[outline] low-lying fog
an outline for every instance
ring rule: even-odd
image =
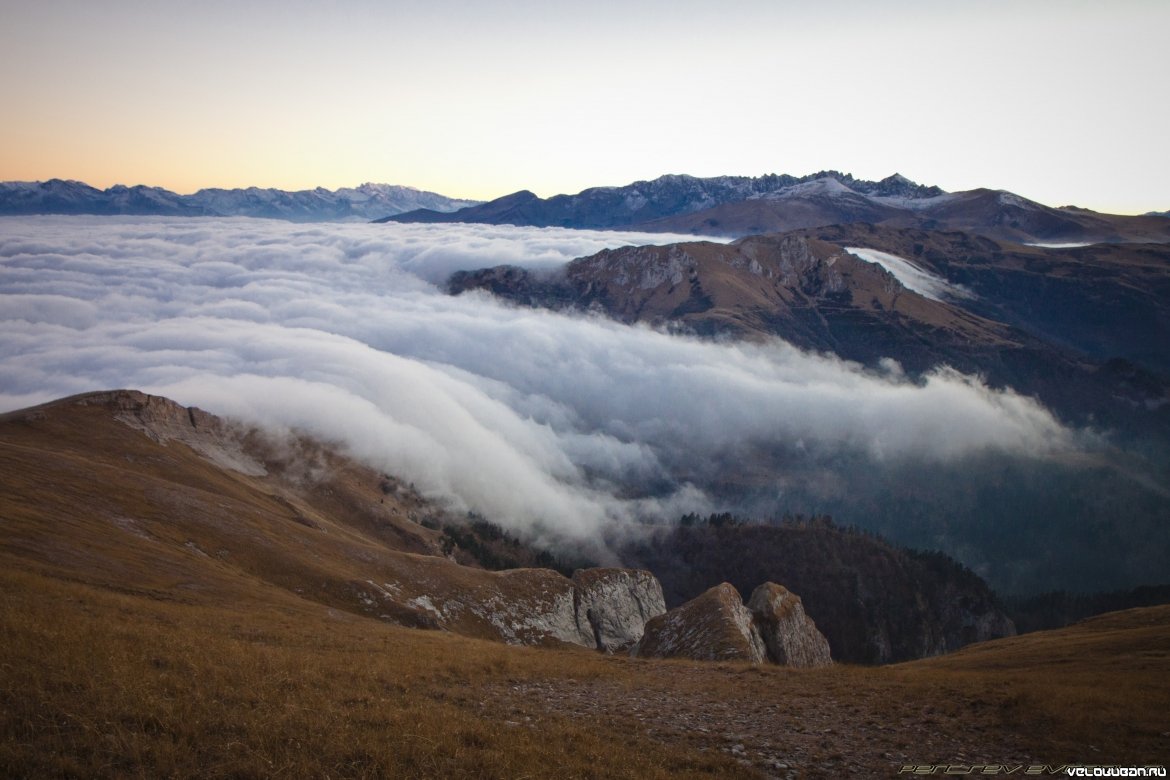
[[[133,387],[273,429],[298,428],[343,444],[351,453],[461,510],[472,509],[507,527],[555,542],[593,540],[635,520],[736,507],[710,487],[734,482],[753,453],[782,451],[829,462],[882,464],[935,463],[952,469],[965,458],[1006,457],[1043,460],[1071,449],[1074,436],[1033,400],[989,390],[974,379],[942,370],[921,384],[905,380],[895,366],[879,374],[827,357],[803,353],[779,341],[765,345],[717,344],[589,317],[507,307],[484,295],[447,296],[437,287],[452,271],[504,264],[549,268],[600,249],[630,243],[665,243],[685,237],[471,225],[301,225],[266,220],[68,217],[0,219],[0,410],[10,410],[82,391]],[[816,495],[778,479],[773,511],[813,512],[835,505],[829,496],[818,506],[785,504],[785,494]]]

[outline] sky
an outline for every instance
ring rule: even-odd
[[[455,197],[489,199],[524,188],[545,196],[677,173],[716,175],[806,174],[830,168],[873,180],[895,173],[951,191],[983,186],[1006,189],[1040,202],[1122,213],[1170,209],[1170,103],[1162,93],[1170,64],[1170,4],[1162,0],[989,0],[977,3],[952,0],[730,0],[717,4],[692,0],[602,0],[574,3],[527,0],[281,0],[178,2],[171,0],[0,0],[0,180],[78,179],[99,187],[145,183],[187,194],[203,187],[339,188],[369,181],[413,186]]]

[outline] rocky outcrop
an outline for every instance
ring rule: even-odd
[[[516,569],[493,574],[495,587],[448,591],[454,602],[483,617],[498,631],[499,637],[512,644],[546,644],[550,638],[567,643],[593,647],[593,638],[588,630],[583,630],[577,614],[575,589],[571,581],[554,571],[543,569]],[[430,599],[442,603],[443,599],[434,596]]]
[[[252,476],[263,476],[266,472],[264,466],[245,452],[242,444],[243,432],[221,418],[195,407],[186,407],[164,397],[151,395],[135,390],[115,390],[84,394],[67,400],[79,405],[105,407],[113,412],[114,419],[141,432],[154,441],[164,446],[170,441],[180,441],[217,466]]]
[[[738,590],[726,581],[677,608],[647,623],[644,635],[631,654],[644,657],[683,657],[698,660],[741,660],[759,663],[766,660],[777,664],[798,667],[826,666],[832,663],[828,642],[805,613],[800,598],[782,586],[768,582],[756,588],[746,608]]]
[[[645,633],[632,654],[642,657],[680,657],[701,660],[742,660],[759,663],[766,659],[765,645],[738,591],[729,583],[722,583],[679,607],[653,619],[646,624]]]
[[[607,652],[628,649],[641,639],[647,621],[666,612],[661,585],[650,572],[628,569],[578,569],[571,580],[553,571],[544,569],[520,569],[496,573],[500,593],[483,593],[487,597],[477,604],[474,594],[480,591],[454,593],[458,602],[486,619],[506,642],[521,644],[546,644],[549,638]]]
[[[429,627],[521,645],[553,645],[564,643],[610,652],[627,650],[641,638],[646,621],[666,611],[661,585],[650,572],[629,569],[605,568],[577,570],[571,579],[550,569],[522,568],[496,572],[462,566],[446,559],[427,556],[400,562],[395,581],[356,583],[354,591],[370,613],[412,626],[418,621],[397,618],[404,608],[408,617],[420,614],[427,616]]]
[[[593,568],[574,571],[572,579],[575,595],[575,609],[577,624],[582,631],[588,633],[595,647],[605,652],[626,651],[641,639],[648,621],[666,612],[662,586],[649,571],[611,568]]]
[[[764,642],[770,660],[778,664],[796,667],[812,667],[828,665],[832,663],[828,641],[805,612],[800,597],[790,592],[783,586],[768,582],[757,587],[753,592],[747,605],[753,616]]]

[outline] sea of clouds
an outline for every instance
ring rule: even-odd
[[[555,541],[593,538],[628,521],[720,509],[705,486],[733,478],[750,453],[775,449],[885,460],[911,457],[942,462],[989,451],[1041,457],[1068,448],[1070,434],[1038,403],[943,369],[915,383],[891,366],[883,372],[800,351],[784,343],[715,343],[607,321],[597,316],[508,307],[484,294],[446,296],[440,285],[452,272],[502,264],[548,269],[607,247],[679,241],[675,236],[471,225],[294,224],[268,220],[77,217],[0,218],[0,412],[96,389],[136,388],[277,431],[298,429],[336,443],[370,465],[401,477],[456,510],[474,510],[512,529]]]

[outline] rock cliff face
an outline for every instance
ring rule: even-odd
[[[187,445],[217,466],[251,476],[262,476],[266,474],[264,466],[255,458],[243,451],[243,431],[219,418],[196,407],[185,407],[169,399],[132,390],[117,390],[89,394],[78,399],[80,405],[94,405],[111,409],[116,420],[147,435],[152,440],[165,446],[173,440]]]
[[[666,612],[664,596],[661,585],[649,571],[606,568],[594,568],[575,571],[572,578],[575,595],[575,613],[578,626],[583,632],[588,631],[593,646],[605,652],[617,652],[627,650],[642,638],[646,622]]]
[[[753,592],[747,604],[755,619],[770,658],[774,663],[797,667],[812,667],[828,665],[832,663],[828,641],[805,612],[800,598],[782,586],[770,582],[759,585]]]
[[[402,606],[426,615],[430,626],[476,636],[499,639],[510,644],[539,645],[567,643],[610,652],[628,649],[641,638],[646,621],[666,611],[661,585],[650,572],[624,569],[588,569],[576,571],[571,579],[551,570],[534,568],[492,572],[461,567],[456,572],[449,561],[431,559],[410,572],[400,569],[403,578],[363,591],[366,598],[378,614]]]
[[[744,660],[759,664],[766,659],[766,650],[762,637],[753,623],[752,615],[744,605],[739,592],[730,584],[722,583],[679,607],[653,619],[646,624],[645,631],[633,654],[642,657],[681,657],[699,660]]]

